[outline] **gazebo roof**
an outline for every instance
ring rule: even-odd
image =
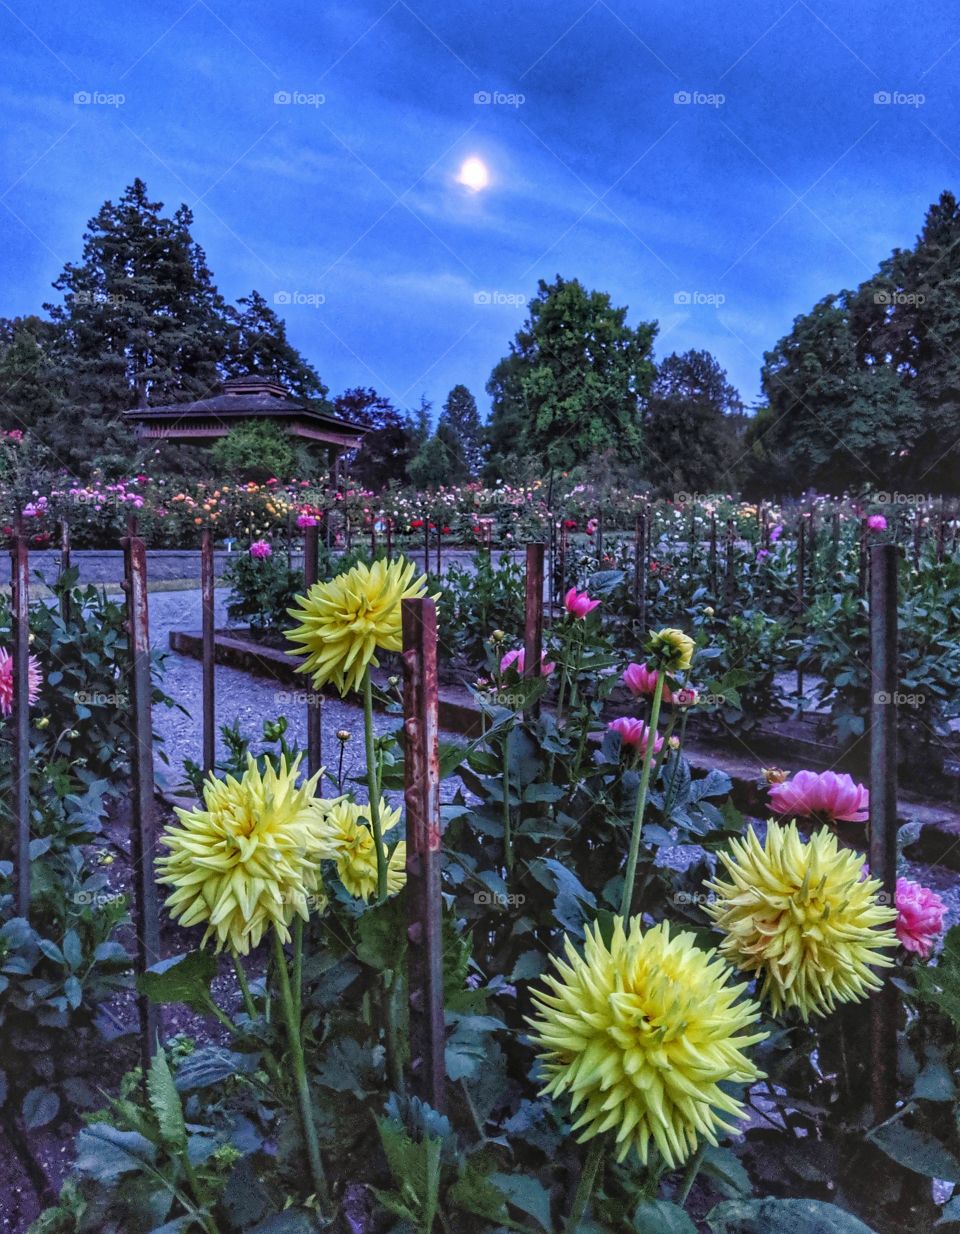
[[[225,379],[219,393],[191,402],[134,408],[124,413],[124,419],[136,427],[139,438],[149,440],[185,441],[203,439],[213,440],[224,436],[239,422],[258,419],[277,420],[289,435],[332,446],[341,450],[357,448],[366,432],[366,427],[314,409],[291,396],[279,383],[268,377],[250,375]]]

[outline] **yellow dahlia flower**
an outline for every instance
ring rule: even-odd
[[[207,922],[203,943],[213,936],[217,952],[227,946],[233,953],[246,954],[259,943],[266,930],[272,925],[284,942],[289,941],[289,926],[295,913],[306,921],[310,907],[325,904],[320,875],[324,817],[334,803],[314,796],[319,774],[297,787],[299,756],[288,766],[284,758],[278,774],[270,764],[262,775],[252,755],[242,779],[210,777],[203,786],[204,809],[176,809],[181,825],[167,827],[160,841],[171,851],[157,860],[158,881],[175,889],[165,902],[173,917],[185,927]]]
[[[375,840],[369,821],[369,807],[352,802],[344,798],[338,801],[330,812],[326,823],[323,855],[336,861],[338,875],[349,894],[367,901],[376,893],[378,876]],[[392,895],[400,891],[406,882],[406,841],[400,840],[390,853],[388,844],[384,841],[384,854],[389,853],[387,865],[387,892]],[[391,809],[387,802],[381,797],[379,813],[383,835],[395,827],[400,818],[401,809]]]
[[[884,927],[897,918],[895,909],[883,906],[877,897],[882,885],[876,880],[863,878],[864,856],[838,846],[836,837],[825,826],[804,842],[793,823],[785,827],[770,821],[763,846],[752,827],[744,840],[732,840],[729,853],[719,853],[730,881],[719,878],[707,885],[716,897],[706,909],[726,936],[719,951],[742,970],[762,976],[761,996],[769,998],[774,1015],[794,1006],[806,1022],[811,1014],[827,1014],[839,1003],[859,1001],[883,984],[869,966],[890,967],[894,961],[878,951],[898,945],[894,931]]]
[[[671,671],[685,671],[690,669],[695,648],[694,640],[682,631],[674,628],[664,628],[649,635],[648,644],[651,651],[658,659],[662,666]]]
[[[742,1117],[742,1104],[719,1087],[724,1081],[751,1083],[761,1075],[742,1051],[767,1036],[763,1032],[737,1036],[758,1021],[759,1006],[740,997],[747,985],[729,986],[730,968],[715,954],[698,949],[690,932],[671,936],[666,921],[643,933],[639,916],[632,918],[627,934],[619,917],[608,948],[597,925],[587,931],[583,956],[566,940],[567,963],[554,957],[555,974],[544,977],[548,991],[532,994],[539,1014],[529,1021],[548,1081],[543,1091],[557,1097],[569,1093],[582,1141],[613,1130],[620,1161],[634,1145],[645,1164],[651,1139],[671,1168],[683,1162],[697,1147],[700,1136],[715,1145],[717,1132],[734,1131],[722,1116]]]
[[[302,623],[287,632],[288,640],[297,645],[290,655],[307,654],[298,671],[313,674],[313,683],[317,688],[333,681],[343,696],[351,689],[359,689],[368,665],[378,666],[376,650],[398,651],[402,649],[401,600],[425,595],[425,575],[414,580],[415,565],[400,558],[389,563],[380,559],[371,566],[359,564],[330,581],[313,584],[306,596],[297,597],[298,608],[288,610],[291,617]]]

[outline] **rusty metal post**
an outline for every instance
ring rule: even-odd
[[[132,845],[136,902],[137,972],[141,973],[160,959],[158,906],[154,865],[156,849],[155,790],[152,739],[152,689],[149,632],[146,553],[143,540],[132,534],[123,539],[129,660],[131,735],[132,813]],[[138,1000],[141,1031],[141,1055],[145,1072],[162,1032],[162,1023],[158,1007],[143,995]]]
[[[423,518],[424,532],[424,573],[429,575],[430,569],[430,540],[429,535],[430,519],[428,514]]]
[[[370,530],[370,549],[371,561],[376,560],[377,552],[377,543],[376,516],[372,516]]]
[[[526,550],[525,619],[524,640],[524,678],[536,679],[540,676],[543,647],[543,602],[545,545],[541,543],[527,543]],[[539,704],[534,704],[530,712],[535,715],[539,708]]]
[[[439,519],[436,528],[436,571],[438,578],[441,574],[442,568],[442,559],[441,555],[442,543],[442,528]]]
[[[889,906],[895,905],[897,853],[897,767],[898,617],[898,550],[893,543],[874,545],[871,550],[870,601],[871,659],[869,861],[872,876],[880,880]],[[885,1119],[894,1112],[897,1092],[897,1040],[898,1000],[896,986],[887,978],[871,1002],[871,1086],[874,1121]]]
[[[320,770],[322,763],[322,698],[308,679],[307,702],[307,759],[308,775],[312,777]],[[318,528],[314,525],[304,528],[304,574],[305,590],[308,591],[318,580]],[[320,789],[322,794],[322,783]]]
[[[861,518],[859,532],[859,557],[858,580],[858,590],[861,597],[867,597],[869,566],[869,551],[868,547],[869,531],[866,518]]]
[[[734,521],[731,517],[727,520],[726,535],[726,548],[724,594],[724,603],[725,615],[729,616],[733,607],[735,587],[735,530]]]
[[[393,530],[391,517],[387,515],[386,522],[386,557],[388,564],[392,559],[392,534]]]
[[[213,544],[211,531],[209,527],[203,529],[201,536],[201,601],[202,623],[202,763],[205,777],[213,772],[215,760],[216,730],[215,701],[215,653],[214,566]]]
[[[806,537],[806,524],[802,514],[798,531],[797,554],[797,623],[802,626],[805,607]],[[801,663],[797,664],[796,687],[801,709],[803,705],[804,683],[804,673]]]
[[[63,518],[60,522],[60,565],[59,574],[61,578],[70,569],[71,561],[70,528],[67,520]],[[69,593],[64,592],[60,598],[60,611],[64,623],[69,623],[71,616],[71,602]]]
[[[439,784],[437,637],[435,602],[430,598],[401,601],[404,675],[404,760],[407,856],[408,958],[411,1069],[412,1085],[417,1095],[439,1111],[445,1107],[445,1028],[443,994],[442,908],[440,875],[441,839]]]
[[[711,600],[717,601],[718,570],[717,532],[716,516],[714,512],[711,516],[710,542],[709,555],[710,584]]]
[[[16,866],[16,895],[17,913],[22,917],[28,917],[30,904],[30,812],[29,791],[30,769],[29,684],[29,565],[27,540],[18,530],[11,543],[11,604],[13,655],[13,753],[12,764],[13,812]]]

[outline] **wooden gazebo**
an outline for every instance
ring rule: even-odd
[[[193,402],[135,408],[124,413],[124,419],[135,427],[139,439],[146,441],[193,442],[212,442],[223,437],[235,426],[246,421],[266,419],[278,423],[288,435],[302,439],[306,443],[326,447],[333,464],[341,453],[358,447],[361,443],[366,427],[314,409],[292,397],[280,384],[267,377],[251,375],[226,379],[219,393]]]

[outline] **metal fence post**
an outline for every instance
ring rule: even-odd
[[[312,776],[319,772],[322,764],[322,697],[308,681],[307,698],[307,759],[308,775]],[[304,528],[304,574],[305,590],[308,591],[318,580],[318,528],[315,524]]]
[[[541,543],[527,543],[526,550],[525,618],[524,643],[524,678],[536,679],[540,676],[543,647],[543,601],[545,544]],[[537,703],[529,709],[533,715],[540,709]]]
[[[201,599],[202,621],[202,704],[203,726],[202,742],[204,775],[209,776],[213,771],[215,760],[216,728],[215,709],[215,653],[214,564],[212,534],[210,528],[204,528],[201,535]]]
[[[871,660],[869,862],[872,876],[880,880],[889,906],[895,905],[897,850],[897,715],[896,696],[898,688],[898,550],[894,544],[886,543],[871,547],[870,602]],[[894,1113],[897,1087],[897,1036],[898,998],[895,986],[888,977],[871,1002],[871,1091],[875,1122]]]
[[[797,623],[802,625],[805,606],[806,533],[806,524],[802,515],[798,531],[797,554]],[[803,706],[804,684],[804,673],[802,665],[798,663],[796,685],[801,707]]]
[[[406,841],[407,847],[408,957],[411,1069],[414,1091],[438,1111],[445,1106],[445,1026],[443,996],[442,908],[440,875],[441,831],[439,797],[438,700],[436,604],[432,599],[404,599],[401,604],[403,630]]]
[[[152,688],[150,656],[146,554],[143,539],[131,534],[123,538],[130,675],[132,806],[133,815],[132,844],[136,898],[137,969],[140,974],[159,960],[159,917],[155,877],[156,830],[154,800],[154,772],[152,742]],[[141,1057],[146,1071],[162,1032],[162,1022],[158,1006],[141,995],[138,1000],[141,1031]]]
[[[13,753],[12,766],[16,867],[16,901],[18,914],[23,917],[29,916],[31,889],[30,849],[30,810],[29,791],[30,769],[29,672],[29,565],[27,541],[18,529],[11,546],[11,605],[13,652]]]

